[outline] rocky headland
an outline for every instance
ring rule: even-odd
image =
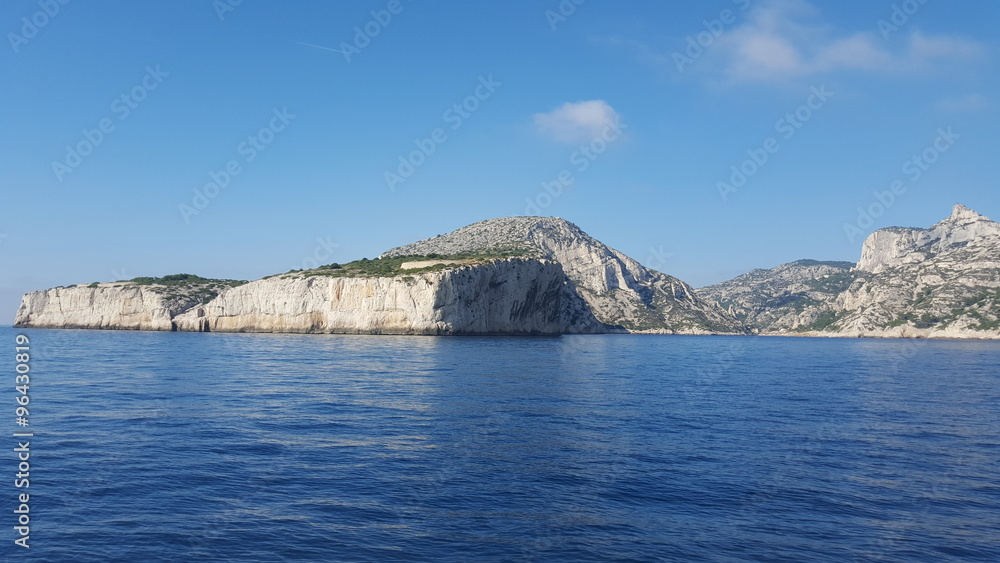
[[[514,217],[485,220],[439,236],[387,250],[380,257],[269,276],[252,282],[207,279],[185,274],[56,288],[25,294],[14,323],[18,327],[202,331],[380,334],[561,334],[584,333],[736,334],[873,337],[911,337],[1000,339],[1000,225],[959,204],[948,218],[926,229],[892,227],[873,232],[864,242],[859,263],[800,260],[767,270],[759,269],[698,291],[677,278],[649,268],[591,237],[571,222],[551,217]]]
[[[680,334],[745,333],[742,323],[715,305],[702,300],[687,283],[645,267],[587,235],[575,225],[559,218],[517,217],[482,221],[450,233],[387,251],[378,258],[285,273],[250,282],[211,280],[184,275],[57,288],[25,294],[14,324],[21,327],[253,332],[396,334],[544,334],[635,332]]]

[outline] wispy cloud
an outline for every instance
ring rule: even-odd
[[[891,73],[933,70],[945,64],[952,64],[978,56],[982,51],[981,46],[968,40],[950,36],[926,36],[917,31],[910,34],[901,48],[890,49],[891,45],[882,39],[875,29],[845,33],[821,22],[818,9],[803,0],[771,0],[749,13],[747,22],[719,38],[718,49],[726,79],[735,82],[761,82],[793,79],[834,71],[861,71]]]
[[[689,67],[695,70],[695,76],[716,84],[784,83],[815,79],[818,75],[840,72],[895,74],[929,74],[980,58],[985,51],[984,45],[965,38],[947,35],[926,35],[915,29],[905,36],[902,30],[889,41],[882,38],[875,21],[866,29],[845,29],[826,22],[818,8],[806,0],[765,0],[737,16],[737,20],[708,44],[702,42],[695,57],[678,41],[674,52],[663,52],[633,41],[615,39],[612,43],[627,45],[635,49],[641,59],[672,74]],[[677,59],[686,57],[686,63],[678,68]]]
[[[534,115],[534,122],[539,132],[560,142],[571,143],[587,142],[600,135],[610,125],[617,123],[620,119],[620,115],[604,100],[589,100],[591,101],[569,102],[547,113],[538,113]]]
[[[318,49],[330,51],[342,54],[347,54],[345,51],[341,50],[314,44],[298,41],[296,41],[297,44]]]
[[[988,109],[992,107],[990,103],[985,96],[978,94],[972,94],[961,97],[943,100],[935,104],[935,108],[941,111],[956,113],[976,112]]]

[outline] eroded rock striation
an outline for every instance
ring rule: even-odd
[[[704,297],[726,307],[755,331],[765,334],[790,334],[865,337],[911,337],[1000,339],[1000,224],[958,203],[949,217],[927,229],[891,227],[874,232],[864,242],[860,261],[856,264],[807,261],[794,262],[769,270],[757,270],[725,282],[699,290]]]

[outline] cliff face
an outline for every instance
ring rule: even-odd
[[[446,270],[388,277],[332,277],[299,272],[278,276],[223,290],[204,305],[196,299],[172,297],[163,287],[131,284],[104,284],[97,288],[81,286],[28,293],[23,299],[15,324],[24,327],[95,328],[196,331],[405,334],[549,334],[606,332],[610,329],[597,321],[583,300],[572,290],[559,264],[549,261],[513,258]]]
[[[850,271],[842,263],[837,268],[808,266],[813,261],[801,261],[769,270],[759,270],[720,284],[699,290],[705,297],[730,307],[756,330],[765,334],[792,334],[834,336],[955,338],[1000,339],[1000,225],[962,205],[956,205],[948,218],[927,229],[891,227],[874,232],[864,241],[861,260]]]
[[[437,254],[450,255],[493,249],[519,249],[536,256],[560,263],[577,292],[586,302],[599,322],[622,327],[632,332],[686,333],[691,334],[718,332],[743,333],[742,324],[729,313],[700,298],[692,287],[677,278],[646,268],[631,258],[591,237],[574,224],[559,218],[549,217],[512,217],[486,220],[464,227],[450,233],[389,250],[382,257]]]
[[[390,277],[330,277],[319,275],[292,274],[263,279],[224,292],[207,304],[197,306],[175,318],[177,330],[193,331],[360,333],[369,334],[548,334],[605,332],[606,328],[597,322],[584,303],[570,289],[560,266],[553,262],[513,258],[482,265],[464,266],[449,270]]]
[[[861,259],[856,266],[858,270],[876,274],[889,270],[924,263],[943,253],[950,254],[957,250],[966,248],[963,258],[970,258],[977,262],[997,262],[997,244],[1000,240],[1000,224],[958,203],[948,218],[927,229],[891,227],[874,232],[864,241]]]
[[[836,299],[840,317],[836,324],[837,332],[851,336],[888,336],[1000,338],[1000,225],[962,205],[956,205],[951,216],[927,229],[886,229],[873,233],[865,242],[861,260],[855,269],[856,281]]]
[[[83,285],[45,290],[28,293],[23,298],[15,319],[15,327],[63,328],[123,329],[130,330],[171,330],[171,317],[195,303],[192,299],[178,299],[157,291],[155,287],[127,283],[123,284],[100,284],[96,287]]]

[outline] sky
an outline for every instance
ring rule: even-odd
[[[0,7],[0,161],[0,325],[12,322],[22,293],[43,288],[184,272],[215,278],[254,279],[290,269],[376,256],[385,250],[493,217],[524,215],[561,216],[612,247],[697,287],[801,258],[858,261],[864,236],[885,226],[931,226],[960,202],[990,217],[1000,218],[996,157],[1000,144],[999,3],[992,0],[818,1],[791,0],[635,1],[559,0],[487,2],[256,0],[103,1],[5,0]]]

